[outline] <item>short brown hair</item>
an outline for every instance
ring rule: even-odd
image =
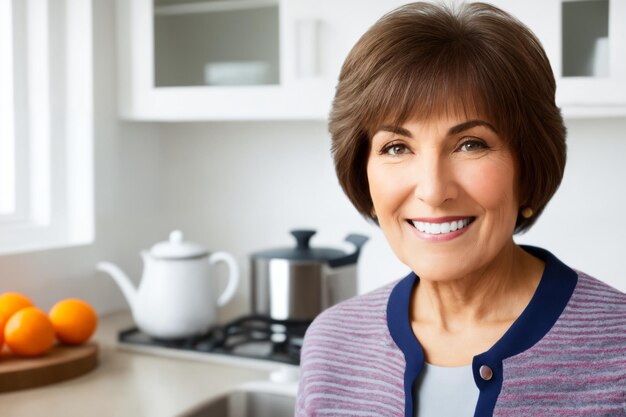
[[[361,214],[376,221],[372,214],[373,205],[369,191],[366,168],[372,135],[384,124],[401,124],[414,117],[424,119],[441,112],[462,111],[487,117],[510,146],[518,162],[520,204],[533,209],[535,215],[528,219],[518,215],[515,232],[525,231],[534,223],[560,185],[564,170],[566,157],[565,128],[560,110],[555,103],[555,81],[549,62],[539,41],[527,27],[506,12],[485,3],[463,4],[456,8],[420,2],[405,5],[385,15],[364,34],[350,52],[342,67],[330,117],[329,128],[338,179],[346,194]]]

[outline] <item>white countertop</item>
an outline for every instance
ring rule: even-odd
[[[44,387],[0,394],[0,414],[4,417],[64,416],[119,417],[173,417],[200,403],[251,381],[268,381],[271,371],[247,367],[244,360],[239,367],[236,362],[224,363],[173,358],[126,351],[117,347],[117,332],[134,325],[128,312],[121,312],[102,317],[94,339],[100,344],[99,363],[97,368],[84,376]],[[295,384],[291,384],[290,391],[295,392]]]

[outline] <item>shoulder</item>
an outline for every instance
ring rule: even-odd
[[[574,291],[566,307],[551,334],[566,338],[575,345],[589,345],[595,349],[613,353],[617,355],[626,355],[626,294],[595,278],[577,270],[578,280]]]
[[[578,281],[569,303],[568,307],[579,313],[591,313],[609,316],[616,316],[626,317],[626,294],[592,276],[580,271],[576,271],[578,277]]]

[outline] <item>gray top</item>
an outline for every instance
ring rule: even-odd
[[[479,395],[479,391],[475,383],[471,365],[460,367],[447,367],[437,366],[426,363],[414,387],[414,416],[425,417],[473,417]]]

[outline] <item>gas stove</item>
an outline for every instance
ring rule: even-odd
[[[171,340],[163,340],[152,338],[135,327],[121,331],[118,335],[118,343],[121,348],[129,350],[176,357],[241,364],[242,360],[261,368],[272,368],[277,364],[298,366],[300,361],[300,353],[305,332],[311,321],[279,320],[259,315],[249,315],[234,320],[224,325],[212,327],[206,334],[183,339]]]

